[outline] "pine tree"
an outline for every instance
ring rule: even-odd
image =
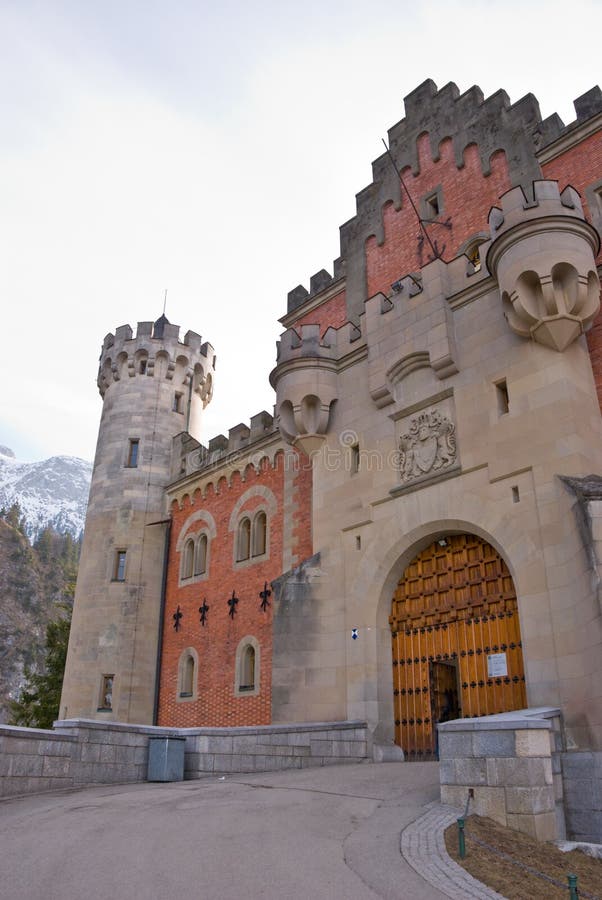
[[[29,727],[50,728],[58,716],[69,635],[73,600],[81,542],[73,539],[71,535],[58,533],[50,526],[42,531],[32,547],[25,537],[24,547],[19,546],[21,553],[29,553],[38,578],[51,605],[53,618],[46,626],[43,664],[26,666],[24,671],[25,681],[18,698],[9,702],[10,724]],[[32,606],[33,599],[23,597],[22,602],[23,607]],[[18,517],[18,510],[13,513],[13,520]]]
[[[71,621],[71,607],[62,605],[64,616],[48,624],[46,630],[45,653],[45,672],[40,674],[25,670],[26,683],[18,700],[13,700],[10,704],[11,724],[39,728],[51,728],[53,723],[58,717],[64,670],[65,666]]]

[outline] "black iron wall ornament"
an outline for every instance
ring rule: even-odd
[[[178,604],[176,612],[173,615],[174,624],[173,625],[174,630],[177,632],[180,630],[181,626],[180,622],[183,617],[183,614],[180,609],[180,607]]]
[[[228,613],[231,618],[234,619],[236,612],[236,607],[239,601],[235,594],[235,592],[233,589],[232,596],[228,601],[228,604],[230,608]]]
[[[261,599],[261,603],[260,607],[265,613],[270,605],[269,598],[272,593],[268,586],[267,582],[264,582],[264,586],[263,590],[259,594]]]
[[[205,597],[202,604],[199,608],[200,620],[200,624],[205,627],[208,612],[210,607],[208,605]]]

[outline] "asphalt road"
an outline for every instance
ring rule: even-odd
[[[233,900],[263,898],[270,900],[410,900],[440,900],[444,896],[420,878],[403,860],[398,847],[402,828],[422,814],[428,804],[439,799],[437,763],[390,763],[351,765],[253,775],[238,775],[182,783],[106,786],[0,802],[0,899],[5,900],[194,900]]]

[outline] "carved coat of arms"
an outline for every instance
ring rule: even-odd
[[[407,482],[431,472],[451,466],[456,460],[457,453],[454,424],[437,410],[430,410],[411,419],[408,432],[402,435],[399,442],[400,452],[400,468],[402,481]]]

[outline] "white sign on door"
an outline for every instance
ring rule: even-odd
[[[487,655],[488,678],[507,676],[508,672],[507,663],[507,658],[506,653],[498,653],[494,654]]]

